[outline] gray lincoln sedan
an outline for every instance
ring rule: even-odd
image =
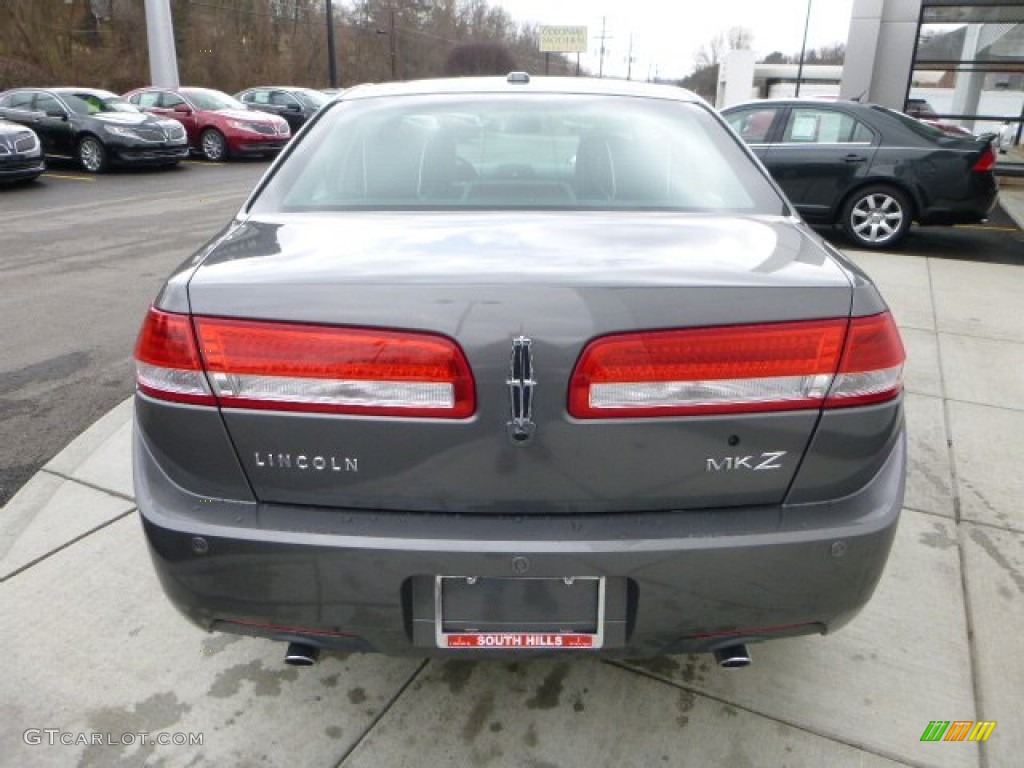
[[[355,87],[324,109],[276,161],[233,220],[169,279],[145,318],[138,340],[134,470],[138,504],[155,566],[167,595],[187,617],[205,629],[288,642],[286,661],[311,665],[321,650],[459,657],[577,654],[634,655],[711,651],[725,667],[749,664],[748,643],[839,629],[867,602],[885,566],[902,504],[906,459],[902,397],[903,345],[885,303],[867,276],[807,228],[746,148],[704,101],[677,88],[584,79],[547,79],[514,72],[506,78],[444,80]]]

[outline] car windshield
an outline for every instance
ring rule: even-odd
[[[107,95],[89,92],[76,92],[72,93],[64,92],[60,94],[70,108],[78,114],[93,114],[119,112],[138,113],[139,111],[135,106],[120,97],[113,94]]]
[[[565,94],[502,95],[475,94],[466,96],[437,95],[353,100],[335,105],[296,148],[253,205],[253,211],[316,211],[350,209],[433,209],[439,208],[627,209],[721,211],[780,214],[785,204],[739,145],[707,109],[699,105],[663,99]]]
[[[181,93],[187,97],[198,110],[220,110],[224,109],[247,110],[247,106],[227,94],[217,91],[202,89],[182,89]]]
[[[316,109],[332,100],[330,96],[317,90],[307,89],[291,91],[304,106]]]

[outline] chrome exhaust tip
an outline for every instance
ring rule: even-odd
[[[753,661],[746,646],[741,644],[740,644],[713,650],[713,654],[718,665],[723,668],[740,668],[749,666]]]
[[[319,649],[314,646],[296,642],[291,642],[288,646],[284,659],[285,663],[292,666],[313,666],[317,661],[319,653]]]

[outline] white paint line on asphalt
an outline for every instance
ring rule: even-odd
[[[70,180],[90,182],[96,182],[95,178],[83,176],[74,176],[47,172],[43,174],[43,178],[50,178]]]
[[[1019,228],[1013,227],[987,226],[983,225],[955,225],[955,228],[962,229],[996,231],[1009,232],[1017,232]]]

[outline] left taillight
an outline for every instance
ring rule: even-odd
[[[904,353],[898,332],[889,312],[867,317],[630,333],[599,338],[588,344],[580,358],[570,384],[568,409],[571,416],[586,419],[763,412],[852,406],[891,399],[901,391]]]
[[[214,404],[231,408],[460,419],[470,417],[475,411],[475,388],[467,360],[459,346],[447,337],[426,333],[177,315],[150,309],[136,347],[139,390],[155,397],[182,402]]]
[[[150,307],[136,342],[134,354],[136,365],[136,379],[139,390],[150,396],[170,401],[208,405],[214,405],[215,401],[203,370],[193,330],[188,316],[163,312]]]

